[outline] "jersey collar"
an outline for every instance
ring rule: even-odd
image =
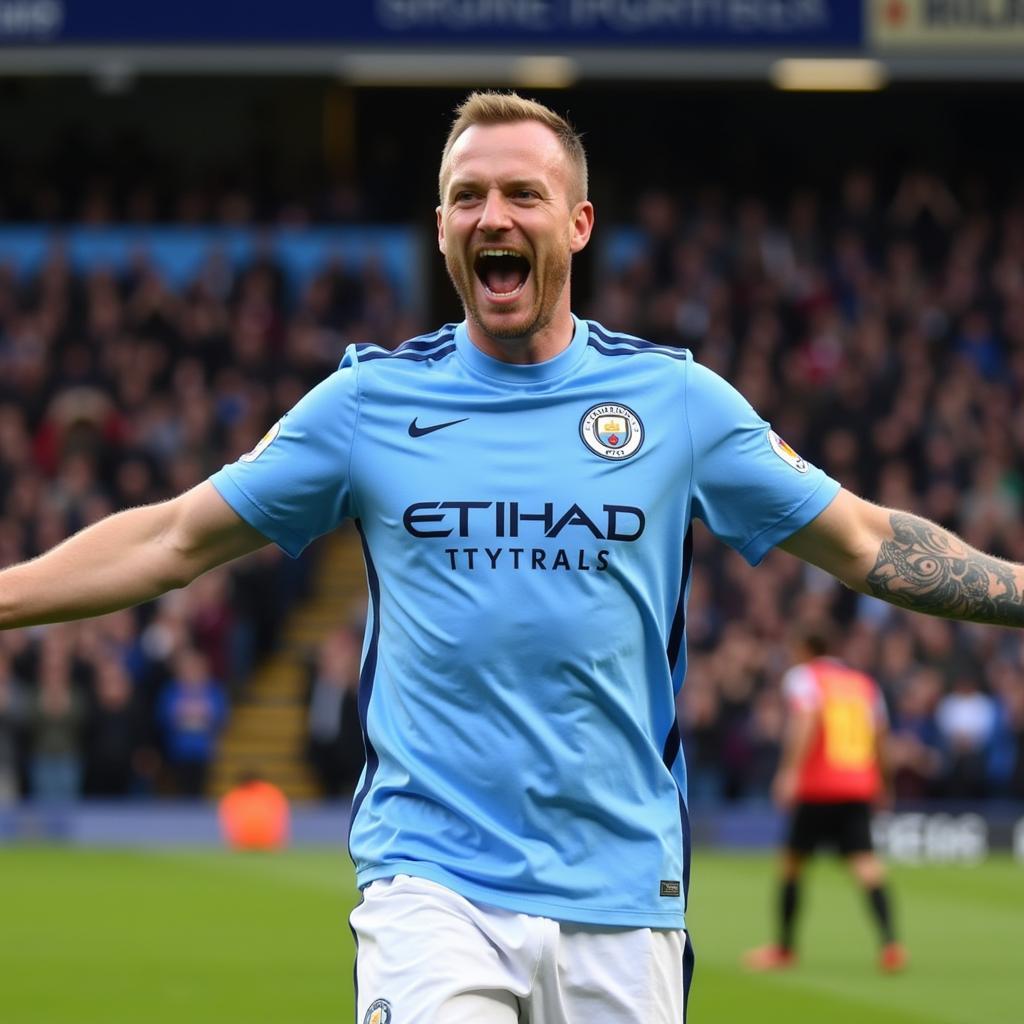
[[[477,374],[515,384],[527,384],[550,380],[568,373],[582,357],[586,349],[588,333],[587,323],[573,316],[574,333],[570,344],[556,356],[541,363],[525,364],[511,364],[493,358],[480,350],[469,338],[467,325],[465,321],[457,325],[455,333],[456,350],[461,359]]]

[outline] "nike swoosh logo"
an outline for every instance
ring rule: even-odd
[[[419,426],[416,418],[409,424],[408,431],[410,437],[420,437],[453,425],[468,421],[468,417],[464,418],[423,427]]]

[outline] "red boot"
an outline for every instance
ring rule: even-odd
[[[794,951],[775,945],[768,945],[753,949],[746,954],[743,961],[745,967],[749,970],[761,972],[784,970],[794,967],[797,962],[797,957]]]
[[[904,947],[899,942],[892,942],[887,944],[882,948],[879,959],[879,969],[885,973],[898,973],[906,969],[908,961],[908,955]]]

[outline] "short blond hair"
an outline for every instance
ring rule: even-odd
[[[455,119],[449,132],[442,154],[439,173],[439,196],[444,203],[444,188],[452,150],[458,138],[471,127],[482,124],[489,125],[535,121],[548,127],[556,136],[569,160],[576,186],[576,196],[570,195],[571,206],[588,197],[588,170],[586,153],[580,136],[567,120],[543,104],[520,96],[514,92],[475,91],[455,109]]]

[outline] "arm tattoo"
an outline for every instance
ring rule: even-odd
[[[889,519],[895,538],[882,542],[875,565],[865,580],[874,596],[899,606],[943,617],[1011,626],[1024,626],[1024,604],[1014,565],[973,550],[952,534],[931,522],[906,513],[894,512]]]

